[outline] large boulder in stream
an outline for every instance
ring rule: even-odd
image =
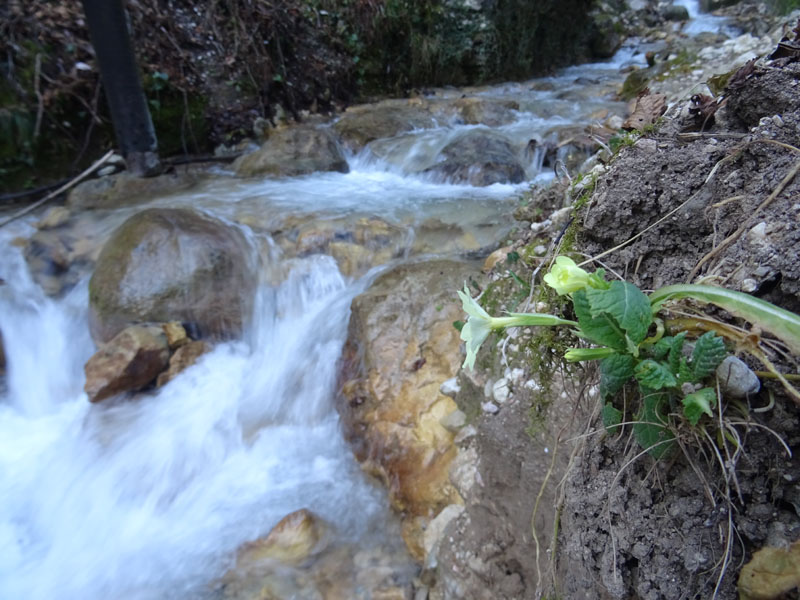
[[[369,290],[354,299],[347,343],[344,352],[342,377],[344,381],[339,409],[347,435],[364,469],[387,484],[392,505],[404,514],[403,536],[412,554],[421,560],[424,556],[423,531],[434,517],[447,506],[462,501],[449,479],[448,472],[456,452],[452,434],[439,421],[457,410],[454,401],[440,392],[440,385],[456,375],[462,358],[459,334],[451,323],[463,317],[455,292],[474,269],[469,264],[450,261],[433,261],[400,266],[379,277]]]
[[[334,137],[329,130],[308,126],[297,126],[278,130],[272,133],[267,141],[256,151],[240,157],[233,166],[238,175],[246,177],[263,175],[278,176],[294,176],[323,171],[334,171],[345,173],[349,171],[348,165]]]
[[[101,342],[108,341],[126,326],[133,323],[178,321],[185,324],[193,337],[228,338],[239,335],[253,307],[257,278],[249,244],[240,230],[189,209],[153,208],[138,213],[123,223],[111,236],[104,246],[89,284],[90,326],[93,338]]]
[[[441,151],[440,161],[425,171],[443,179],[457,183],[468,183],[474,186],[486,186],[496,183],[520,183],[527,177],[518,155],[511,143],[504,136],[485,130],[471,130],[450,143]]]

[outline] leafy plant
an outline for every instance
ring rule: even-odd
[[[640,445],[657,459],[671,450],[673,437],[668,415],[681,406],[683,419],[695,427],[705,415],[712,418],[717,399],[717,391],[706,384],[728,354],[724,338],[713,331],[706,332],[691,345],[687,340],[687,330],[665,337],[663,322],[657,316],[664,302],[671,299],[690,298],[715,304],[773,334],[795,352],[800,348],[800,317],[766,302],[738,292],[702,285],[679,285],[662,288],[647,296],[637,287],[625,281],[606,282],[603,268],[589,274],[566,256],[559,256],[543,281],[561,295],[570,295],[577,322],[560,319],[551,315],[514,313],[502,318],[491,318],[466,292],[458,292],[470,317],[460,335],[467,343],[467,359],[463,365],[472,367],[479,347],[491,330],[522,325],[574,325],[576,336],[594,345],[589,348],[572,348],[566,351],[565,359],[571,362],[599,360],[600,393],[605,403],[601,419],[608,430],[615,430],[622,422],[624,414],[613,403],[614,397],[631,381],[636,382],[641,399],[633,427],[634,434]]]

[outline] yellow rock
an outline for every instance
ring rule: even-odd
[[[321,550],[324,544],[325,532],[325,527],[313,513],[306,509],[301,509],[286,516],[277,523],[267,536],[246,544],[241,549],[237,557],[236,569],[248,569],[275,561],[288,565],[299,565]]]
[[[172,321],[161,325],[167,339],[170,350],[174,351],[179,347],[184,345],[190,341],[184,328],[179,321]]]
[[[457,374],[461,360],[459,332],[452,326],[453,321],[464,318],[454,293],[472,271],[469,265],[448,261],[432,261],[397,268],[380,277],[368,291],[354,300],[348,342],[345,350],[342,394],[345,401],[340,407],[347,434],[364,469],[386,483],[393,507],[404,514],[403,536],[412,555],[419,559],[424,556],[422,536],[427,522],[446,506],[463,502],[449,480],[449,467],[456,453],[452,434],[439,421],[457,408],[454,401],[440,392],[441,383]]]

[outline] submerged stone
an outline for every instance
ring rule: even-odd
[[[273,132],[265,143],[256,151],[241,157],[232,166],[240,176],[249,177],[261,175],[282,176],[296,176],[315,172],[334,171],[345,173],[349,171],[348,165],[334,137],[329,130],[308,126],[295,126]]]

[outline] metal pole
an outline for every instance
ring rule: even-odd
[[[121,0],[82,0],[92,42],[100,69],[102,83],[109,107],[117,141],[130,171],[137,175],[146,176],[159,172],[159,160],[157,152],[157,139],[141,83],[128,31],[126,15]]]

